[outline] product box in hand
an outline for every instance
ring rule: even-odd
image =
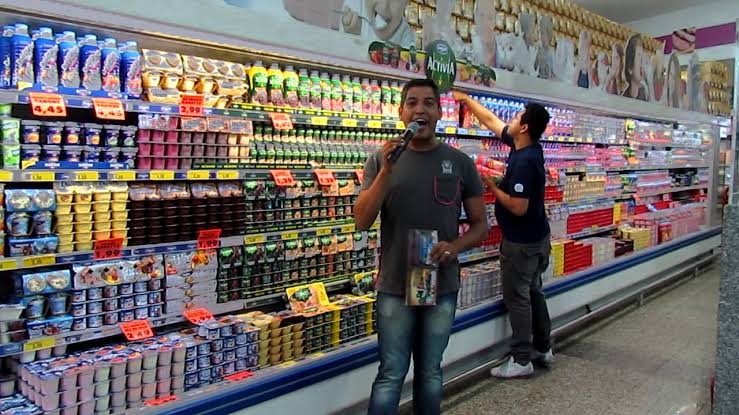
[[[412,229],[409,234],[409,265],[406,278],[406,304],[413,306],[422,306],[435,305],[437,296],[437,283],[438,265],[434,263],[431,257],[431,251],[434,245],[438,244],[438,235],[437,231]]]

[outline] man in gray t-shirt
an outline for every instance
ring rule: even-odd
[[[402,387],[412,355],[414,360],[414,405],[417,413],[439,414],[442,391],[441,360],[448,341],[455,313],[459,276],[458,254],[473,247],[486,238],[488,230],[481,180],[471,159],[463,153],[437,140],[435,136],[436,124],[441,115],[439,92],[432,80],[412,80],[403,89],[400,118],[408,125],[415,120],[421,126],[395,164],[387,159],[400,144],[400,139],[389,141],[380,152],[368,158],[365,168],[364,183],[354,213],[357,229],[368,229],[380,213],[381,221],[381,256],[378,282],[377,321],[380,361],[380,368],[372,389],[369,414],[396,414]],[[406,306],[405,292],[408,263],[408,238],[411,229],[436,230],[440,241],[431,250],[431,257],[439,266],[436,306]],[[470,227],[466,233],[459,235],[458,223],[463,204]]]

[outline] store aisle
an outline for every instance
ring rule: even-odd
[[[532,379],[503,382],[489,378],[448,397],[444,404],[444,412],[451,415],[481,414],[550,415],[709,415],[709,379],[713,371],[716,339],[716,316],[720,271],[717,265],[697,279],[684,282],[676,288],[651,299],[641,308],[632,308],[598,324],[560,344],[556,363],[550,371],[538,371]]]

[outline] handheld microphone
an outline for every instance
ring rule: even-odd
[[[395,163],[403,152],[407,147],[413,137],[418,131],[420,127],[419,123],[414,121],[409,123],[402,135],[403,142],[392,151],[388,158],[391,163]]]

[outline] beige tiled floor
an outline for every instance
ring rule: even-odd
[[[444,404],[445,413],[453,415],[479,414],[556,415],[708,415],[709,382],[714,363],[719,272],[718,267],[714,267],[697,279],[688,281],[671,290],[652,298],[642,308],[633,308],[611,318],[560,344],[555,365],[549,370],[538,370],[534,377],[527,380],[499,381],[488,378],[447,398]]]

